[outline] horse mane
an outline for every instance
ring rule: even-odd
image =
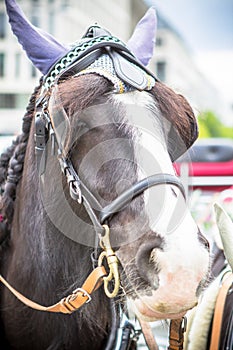
[[[27,147],[28,140],[31,127],[32,119],[35,107],[35,103],[37,96],[42,84],[42,78],[38,87],[37,86],[31,96],[27,107],[26,112],[23,118],[22,133],[17,136],[15,140],[13,140],[12,145],[7,148],[6,151],[1,154],[0,161],[0,178],[1,198],[0,202],[1,214],[2,215],[1,220],[2,220],[0,228],[0,241],[4,230],[6,227],[4,226],[10,226],[13,218],[14,212],[14,202],[16,193],[17,185],[22,175],[25,155]]]
[[[0,224],[0,244],[1,242],[2,231],[9,229],[13,219],[14,211],[14,204],[17,186],[22,175],[25,155],[27,147],[33,116],[35,109],[35,102],[42,85],[42,77],[40,83],[35,89],[31,96],[23,119],[22,132],[0,157],[0,180],[1,196],[0,207],[2,218]],[[190,105],[182,95],[177,94],[171,89],[161,82],[157,82],[150,92],[154,97],[163,116],[170,122],[183,141],[187,148],[193,143],[197,134],[193,135],[193,130],[196,125],[196,120]],[[105,78],[92,73],[78,78],[69,78],[69,84],[66,80],[60,83],[59,90],[61,95],[64,108],[70,110],[72,115],[72,111],[82,110],[93,103],[99,97],[113,90],[113,85]],[[79,97],[77,100],[77,94]]]

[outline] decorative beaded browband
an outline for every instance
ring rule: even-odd
[[[134,88],[141,90],[149,90],[154,86],[156,79],[136,58],[121,40],[111,35],[102,35],[90,39],[85,37],[82,41],[73,46],[70,51],[53,66],[45,77],[43,85],[44,89],[47,90],[51,88],[57,81],[62,79],[67,75],[78,75],[91,73],[95,73],[103,76],[112,82],[115,88],[115,93],[122,93]]]

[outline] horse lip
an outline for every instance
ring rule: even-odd
[[[175,319],[179,318],[184,317],[186,313],[188,310],[178,313],[161,313],[157,311],[154,311],[150,310],[145,313],[141,313],[137,308],[135,312],[138,318],[147,322],[153,322],[158,320],[169,319]]]
[[[137,303],[133,302],[134,310],[136,315],[139,319],[144,320],[147,322],[152,322],[157,320],[166,319],[175,319],[179,318],[184,317],[187,312],[187,311],[191,309],[197,305],[197,302],[193,303],[193,305],[182,309],[178,312],[167,312],[165,311],[163,312],[153,309],[146,304],[140,300],[139,299]]]

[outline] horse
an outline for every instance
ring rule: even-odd
[[[233,339],[232,335],[233,321],[232,305],[233,299],[232,287],[233,279],[233,262],[232,255],[233,238],[232,240],[233,224],[231,219],[222,204],[214,203],[215,215],[215,223],[218,229],[219,237],[216,232],[211,253],[211,266],[210,277],[211,281],[201,297],[198,306],[189,312],[188,321],[189,325],[185,341],[185,350],[222,350],[233,349]]]
[[[1,347],[5,349],[80,349],[132,349],[136,346],[130,331],[130,342],[126,342],[126,333],[118,337],[123,328],[119,324],[127,313],[128,303],[138,319],[143,323],[159,319],[181,319],[186,312],[195,305],[208,277],[209,265],[209,251],[207,239],[202,235],[187,208],[184,189],[180,180],[176,175],[172,164],[197,138],[197,124],[192,109],[183,96],[177,94],[156,79],[146,67],[153,52],[156,23],[155,10],[151,7],[139,22],[126,45],[99,26],[90,27],[79,42],[66,47],[49,34],[31,25],[15,0],[5,0],[6,7],[12,29],[32,62],[42,73],[40,83],[32,95],[23,119],[22,132],[1,157],[1,255],[0,268],[2,285],[0,295]]]

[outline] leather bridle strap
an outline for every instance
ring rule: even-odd
[[[184,333],[186,330],[186,323],[187,321],[185,317],[177,319],[172,319],[170,322],[169,344],[168,350],[183,350],[184,337]]]
[[[170,322],[169,345],[168,350],[183,350],[184,334],[184,333],[186,329],[186,318],[184,317],[185,318],[174,319],[170,321]],[[144,336],[147,346],[149,350],[159,350],[159,347],[156,341],[155,341],[153,333],[150,324],[139,319],[139,322],[141,326],[142,332]]]
[[[140,319],[138,319],[142,330],[142,333],[144,337],[146,344],[149,350],[159,350],[159,348],[157,342],[155,341],[153,333],[149,322],[145,322]]]
[[[225,303],[226,299],[229,289],[232,285],[233,281],[233,275],[231,272],[229,276],[228,274],[227,276],[223,282],[218,295],[215,307],[212,330],[210,348],[208,349],[213,350],[219,350],[220,336],[222,325],[222,321]]]
[[[158,185],[162,185],[166,184],[173,185],[179,188],[184,198],[186,199],[185,190],[181,181],[177,176],[170,174],[163,173],[159,174],[152,175],[142,180],[135,183],[128,189],[121,194],[116,198],[108,205],[103,208],[98,200],[88,189],[78,175],[76,171],[73,166],[72,161],[61,156],[59,158],[61,166],[62,171],[66,176],[68,181],[69,187],[74,184],[74,180],[76,184],[80,189],[78,197],[79,198],[75,198],[75,193],[71,192],[71,197],[84,205],[87,212],[92,222],[96,232],[102,234],[104,233],[102,225],[114,215],[118,213],[121,210],[135,198],[150,188]],[[99,215],[95,214],[99,211]],[[81,201],[80,199],[81,194]]]
[[[99,266],[93,270],[89,275],[83,284],[82,287],[75,290],[71,294],[66,297],[61,299],[58,303],[50,306],[44,306],[32,301],[24,296],[20,293],[14,288],[0,275],[0,281],[23,303],[29,307],[41,311],[52,312],[59,313],[70,314],[78,309],[83,305],[91,300],[91,294],[95,291],[102,285],[103,279],[107,274],[104,266]]]
[[[104,207],[101,211],[99,216],[100,218],[100,223],[102,224],[113,215],[121,210],[131,201],[136,197],[141,194],[146,190],[152,187],[157,185],[168,184],[177,186],[180,190],[185,199],[185,190],[179,178],[173,175],[163,173],[165,174],[158,174],[152,175],[138,182],[131,187],[120,195],[108,205]]]

